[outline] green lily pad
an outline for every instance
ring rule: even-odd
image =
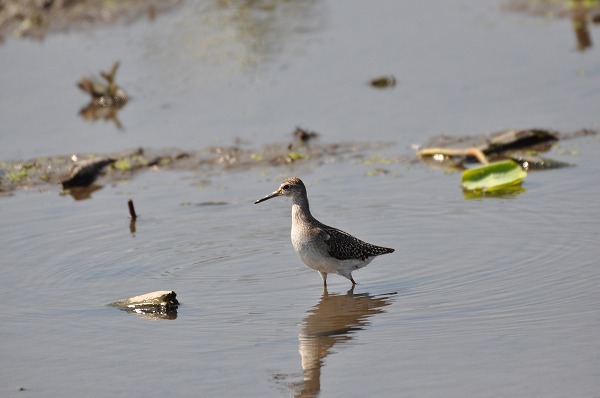
[[[511,160],[492,163],[484,166],[478,167],[464,171],[462,175],[462,185],[464,189],[474,191],[496,191],[505,189],[520,184],[527,174],[518,164]]]

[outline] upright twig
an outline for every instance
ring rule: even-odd
[[[130,199],[129,198],[128,205],[129,211],[131,219],[134,221],[138,218],[137,217],[134,207],[133,201]]]

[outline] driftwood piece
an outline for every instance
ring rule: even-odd
[[[177,311],[179,304],[174,291],[157,291],[149,293],[119,300],[108,305],[117,307],[125,311],[134,313],[148,318],[159,319],[175,319],[177,316]]]

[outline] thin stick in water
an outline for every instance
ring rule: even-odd
[[[128,206],[131,219],[135,221],[137,218],[137,216],[134,207],[133,200],[130,199],[128,202]]]

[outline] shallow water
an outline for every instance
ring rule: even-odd
[[[414,164],[385,162],[411,153],[410,146],[437,134],[480,134],[508,127],[548,127],[565,131],[597,126],[598,49],[577,53],[569,20],[546,20],[499,12],[497,2],[438,2],[434,4],[385,2],[370,10],[359,2],[304,2],[294,11],[281,6],[263,36],[266,44],[240,64],[240,53],[252,48],[227,43],[207,49],[198,43],[211,25],[194,24],[194,12],[215,20],[227,13],[208,2],[189,6],[155,21],[51,36],[42,43],[8,40],[0,49],[1,82],[14,96],[0,96],[3,119],[0,160],[79,152],[108,152],[138,146],[196,149],[241,137],[255,144],[290,140],[295,124],[320,131],[322,140],[393,142],[385,149],[366,149],[361,157],[236,172],[148,171],[129,181],[107,185],[82,202],[58,194],[58,189],[21,191],[0,199],[3,306],[0,310],[0,396],[44,396],[316,396],[449,396],[596,396],[600,388],[598,228],[598,136],[562,142],[546,156],[575,164],[570,168],[530,173],[517,197],[466,199],[459,186],[459,175]],[[307,184],[313,213],[319,220],[350,232],[367,241],[397,249],[354,274],[358,284],[352,292],[347,280],[333,275],[324,293],[319,275],[298,261],[289,242],[290,203],[281,197],[255,206],[253,201],[273,191],[285,176],[300,175]],[[109,123],[86,124],[75,115],[86,99],[71,87],[82,73],[108,67],[114,56],[122,60],[121,79],[134,98],[120,114],[126,130],[120,133]],[[118,299],[165,288],[175,290],[181,303],[176,320],[151,320],[105,306]],[[395,74],[399,84],[392,90],[375,91],[366,82],[381,73]],[[133,198],[139,216],[132,234],[127,209],[127,199]],[[25,64],[39,65],[34,80],[24,78]],[[47,100],[53,91],[65,96],[59,102]],[[376,167],[390,171],[385,175],[368,176]],[[69,63],[60,54],[83,54]],[[32,97],[33,86],[50,91]]]

